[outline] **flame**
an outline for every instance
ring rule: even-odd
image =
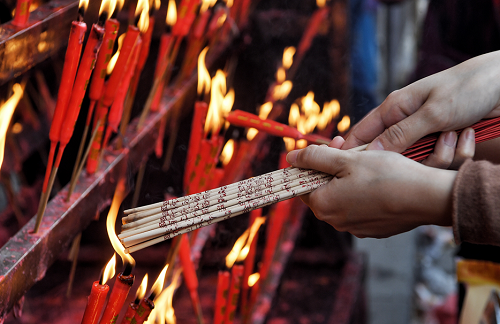
[[[292,47],[286,47],[283,53],[282,64],[282,65],[284,68],[285,69],[289,69],[291,66],[293,62],[293,57],[296,51],[295,47],[291,46]]]
[[[340,122],[338,123],[337,128],[340,133],[344,133],[345,132],[349,129],[350,125],[350,119],[348,115],[344,116]]]
[[[159,10],[159,9],[161,6],[161,0],[150,0],[149,7],[150,8],[154,8],[155,11]]]
[[[226,95],[224,97],[222,103],[222,112],[223,116],[227,115],[231,110],[233,106],[235,99],[235,94],[234,89],[230,89]]]
[[[256,235],[261,225],[265,223],[266,219],[265,215],[264,217],[257,217],[252,224],[250,228],[250,232],[247,241],[245,245],[241,250],[237,257],[236,261],[243,261],[247,256],[250,250],[250,245],[251,247],[252,242]]]
[[[295,103],[294,102],[291,106],[290,110],[289,117],[288,121],[290,126],[295,127],[297,124],[300,118],[300,111],[298,105]]]
[[[120,12],[123,7],[125,0],[117,0],[116,3],[115,11],[116,10],[118,12]]]
[[[233,155],[234,151],[235,144],[233,139],[229,139],[226,143],[220,155],[220,160],[224,167],[225,166],[230,162],[230,161]]]
[[[229,9],[230,8],[233,6],[234,0],[226,0],[226,5]]]
[[[169,0],[168,5],[167,13],[166,18],[166,24],[170,26],[176,25],[175,24],[177,20],[177,12],[175,0]]]
[[[120,205],[123,200],[125,192],[125,188],[124,179],[121,179],[116,187],[113,199],[107,216],[106,223],[107,232],[111,243],[115,251],[119,254],[122,259],[123,264],[129,264],[133,266],[135,265],[135,260],[130,254],[126,254],[123,246],[120,242],[116,234],[115,229],[115,225],[118,212]]]
[[[148,282],[148,275],[147,272],[144,276],[142,281],[136,292],[136,298],[137,300],[141,300],[143,299],[145,295]]]
[[[317,127],[320,131],[321,130],[325,129],[328,124],[333,120],[333,118],[337,117],[340,111],[340,106],[339,101],[335,99],[331,101],[324,104],[324,107],[320,115]]]
[[[135,18],[139,17],[139,19],[137,23],[137,27],[140,29],[141,33],[145,33],[148,29],[149,25],[149,2],[146,0],[138,0],[137,6],[135,12]]]
[[[11,130],[13,134],[18,134],[22,132],[23,131],[23,127],[21,123],[17,122],[12,126],[12,130]]]
[[[282,100],[286,98],[290,92],[293,86],[293,83],[289,80],[285,80],[281,85],[277,85],[274,87],[273,98],[276,100]]]
[[[284,82],[286,78],[286,72],[284,67],[280,67],[277,71],[276,76],[276,80],[278,84],[280,84]]]
[[[252,141],[258,133],[258,130],[254,128],[249,128],[247,132],[247,136],[246,137],[248,141]]]
[[[283,140],[285,144],[285,147],[288,152],[294,150],[296,145],[296,143],[295,139],[287,137],[283,137]]]
[[[266,102],[266,103],[260,106],[259,111],[259,118],[263,119],[267,119],[267,118],[273,107],[273,103],[271,102]]]
[[[117,5],[117,1],[115,0],[103,0],[100,7],[99,11],[99,15],[100,15],[105,11],[107,14],[107,18],[108,20],[114,11]]]
[[[212,5],[212,1],[210,0],[202,0],[202,4],[201,5],[199,13],[200,11],[200,15],[201,14],[207,11]]]
[[[116,254],[114,253],[111,259],[110,259],[105,267],[103,274],[102,281],[101,285],[103,285],[110,279],[115,275],[116,259]]]
[[[312,114],[319,114],[320,110],[320,106],[314,101],[314,92],[310,91],[309,91],[305,97],[303,97],[301,101],[302,105],[302,112],[306,115],[304,116],[308,117]]]
[[[249,287],[253,287],[257,282],[260,278],[260,274],[261,273],[257,273],[259,272],[251,274],[248,278],[248,285]]]
[[[217,27],[219,28],[223,25],[227,18],[227,13],[225,13],[219,17],[217,21]]]
[[[84,9],[84,13],[87,9],[89,4],[89,0],[80,0],[79,3],[79,9],[82,8]]]
[[[162,291],[160,295],[156,297],[154,301],[155,307],[150,314],[145,324],[165,323],[172,324],[176,324],[176,319],[173,307],[172,306],[173,295],[179,283],[179,278],[181,272],[179,268],[174,274],[171,284],[166,288]]]
[[[208,51],[209,47],[208,46],[203,49],[198,58],[198,82],[197,91],[198,95],[201,95],[204,90],[205,95],[209,93],[211,84],[211,80],[210,75],[206,67],[205,60],[206,54]]]
[[[109,76],[112,73],[116,63],[119,56],[120,52],[126,33],[123,34],[118,37],[118,47],[117,51],[110,60],[107,66],[107,70],[106,71]]]
[[[234,264],[238,258],[239,255],[244,246],[246,241],[249,236],[249,229],[247,229],[236,241],[232,249],[226,257],[226,266],[227,268],[231,268]]]
[[[167,271],[169,265],[167,264],[166,264],[163,269],[158,276],[156,280],[151,289],[151,293],[153,293],[157,296],[162,291],[164,283],[166,271]]]
[[[0,169],[3,163],[4,155],[5,145],[7,130],[16,107],[23,95],[23,88],[17,82],[13,87],[13,94],[0,108]]]
[[[326,2],[326,0],[316,0],[316,3],[319,8],[321,8],[325,6]]]
[[[204,127],[205,135],[211,130],[213,134],[217,134],[221,127],[223,123],[223,102],[225,98],[226,88],[226,78],[224,73],[222,70],[218,70],[211,83],[211,98],[205,123]]]

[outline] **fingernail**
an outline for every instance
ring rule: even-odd
[[[294,150],[294,151],[289,152],[287,155],[286,159],[289,164],[292,164],[296,162],[298,151]]]
[[[453,131],[451,131],[446,133],[444,138],[444,142],[447,146],[454,147],[455,147],[456,143],[456,141],[457,137],[455,132]]]
[[[370,150],[384,150],[384,148],[381,142],[379,142],[381,141],[377,139],[373,141],[369,146]]]
[[[475,135],[475,133],[474,129],[470,128],[466,130],[467,134],[466,132],[466,139],[470,139],[468,140],[474,139]]]

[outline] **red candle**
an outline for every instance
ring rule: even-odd
[[[187,155],[186,159],[186,163],[184,175],[184,187],[186,188],[190,181],[189,177],[194,169],[196,162],[196,157],[198,154],[201,145],[200,144],[203,134],[203,129],[205,122],[206,117],[208,110],[208,104],[204,102],[200,101],[195,101],[194,114],[191,126],[191,131]]]
[[[239,20],[240,26],[241,28],[245,28],[248,22],[249,13],[249,9],[251,2],[251,0],[241,0],[242,2],[240,12]]]
[[[121,324],[129,324],[133,320],[135,315],[138,308],[138,306],[135,302],[131,302],[129,305],[122,321]]]
[[[249,252],[247,256],[244,261],[244,270],[242,280],[242,296],[241,311],[244,316],[247,312],[248,302],[248,292],[249,288],[248,281],[249,276],[253,273],[256,252],[258,239],[258,233],[256,233],[251,243]],[[257,218],[262,216],[262,209],[261,208],[251,211],[249,221],[249,226],[251,226]]]
[[[225,173],[223,168],[215,168],[215,170],[213,172],[213,177],[211,180],[209,187],[209,189],[212,189],[220,187],[220,183],[221,183],[223,178],[224,178]]]
[[[241,285],[241,281],[243,274],[243,265],[237,265],[239,264],[233,266],[231,273],[231,281],[227,300],[227,304],[225,313],[224,324],[229,324],[233,323],[238,301]]]
[[[154,79],[160,78],[162,73],[167,67],[169,63],[168,53],[170,53],[172,42],[172,35],[165,33],[161,37],[159,46],[158,55],[155,71]],[[159,104],[162,96],[162,90],[164,87],[164,80],[162,80],[156,92],[153,100],[151,106],[151,111],[158,111]]]
[[[99,323],[102,324],[112,324],[116,323],[119,314],[131,287],[134,281],[134,275],[130,274],[125,277],[121,272],[117,277],[107,304],[106,308],[102,317]]]
[[[146,292],[146,290],[148,279],[148,274],[146,274],[136,292],[136,297],[134,301],[130,303],[125,314],[124,318],[123,318],[121,323],[124,324],[129,324],[133,321],[140,302],[143,298]]]
[[[213,324],[223,324],[224,315],[226,311],[227,297],[229,289],[230,279],[230,273],[227,271],[219,271],[218,276],[218,280],[216,293],[216,297],[214,309],[214,317]]]
[[[155,307],[153,301],[152,301],[147,298],[143,298],[137,308],[134,318],[131,322],[131,323],[142,324],[148,317],[151,312],[154,308]]]
[[[180,246],[179,251],[179,259],[183,269],[184,280],[189,291],[192,303],[195,312],[199,317],[200,313],[200,304],[197,289],[198,291],[198,280],[193,262],[192,263],[189,242],[187,235],[183,234],[181,238]]]
[[[211,42],[215,39],[216,33],[219,29],[220,25],[219,20],[225,15],[227,15],[227,9],[226,7],[218,6],[215,10],[215,11],[212,17],[208,26],[206,34],[206,38]]]
[[[182,0],[178,11],[177,20],[173,27],[172,34],[177,37],[184,37],[188,34],[190,29],[193,22],[196,17],[196,9],[198,5],[199,0]]]
[[[253,309],[257,300],[258,293],[260,292],[260,286],[261,278],[253,285],[255,286],[251,287],[251,291],[248,305],[246,314],[245,315],[245,322],[250,322],[250,318]]]
[[[197,187],[197,191],[203,191],[208,190],[214,176],[214,170],[218,162],[221,150],[222,150],[223,143],[224,137],[213,137],[211,141],[212,145],[209,157],[205,165],[203,173],[206,175],[204,177],[200,177],[198,186]]]
[[[193,169],[189,175],[188,183],[186,187],[186,194],[190,194],[198,192],[199,178],[204,177],[203,173],[211,152],[213,144],[212,141],[206,139],[202,139],[200,145],[199,151],[195,158],[194,165]]]
[[[14,17],[12,21],[12,24],[18,27],[22,27],[26,25],[29,18],[29,14],[30,0],[17,0],[17,2]]]
[[[225,176],[223,182],[219,185],[226,185],[238,181],[243,171],[241,167],[247,157],[247,154],[251,148],[252,145],[251,142],[245,140],[241,140],[238,145],[237,150],[233,153],[233,157],[225,169]]]

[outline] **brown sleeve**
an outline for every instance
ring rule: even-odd
[[[463,164],[459,171],[454,183],[453,194],[453,228],[456,243],[467,242],[479,244],[483,244],[500,245],[500,165],[494,165],[489,162],[483,161],[474,162],[470,160]]]

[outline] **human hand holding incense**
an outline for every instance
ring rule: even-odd
[[[500,73],[500,50],[473,58],[449,69],[420,80],[390,94],[383,103],[372,111],[349,132],[341,149],[347,149],[369,143],[367,150],[375,149],[402,152],[411,145],[424,136],[439,131],[453,131],[471,125],[483,118],[490,118],[500,116],[500,84],[498,80]]]
[[[404,232],[425,224],[432,224],[447,226],[452,224],[452,189],[457,172],[428,167],[392,152],[373,151],[357,152],[339,150],[331,147],[311,145],[304,149],[290,152],[286,160],[295,167],[312,169],[334,175],[330,182],[301,198],[312,210],[318,219],[325,221],[340,231],[347,231],[358,237],[369,237],[382,238]]]

